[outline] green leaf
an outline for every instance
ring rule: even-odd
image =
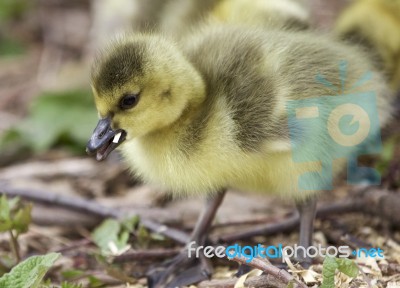
[[[10,216],[10,210],[9,203],[5,195],[2,195],[0,198],[0,232],[4,232],[10,230],[12,227],[12,222]]]
[[[0,232],[4,232],[10,230],[17,230],[15,232],[22,233],[26,232],[31,222],[31,215],[32,205],[28,203],[29,204],[23,204],[18,197],[7,200],[6,196],[4,195],[0,197]]]
[[[50,279],[45,279],[47,280],[42,281],[39,286],[39,288],[55,288],[54,284],[53,286]]]
[[[72,269],[71,270],[67,270],[62,272],[62,277],[68,280],[73,279],[79,277],[80,277],[86,273],[80,270]]]
[[[166,239],[167,238],[163,235],[158,233],[152,233],[151,232],[150,237],[152,240],[161,241],[165,241]]]
[[[92,234],[92,238],[96,245],[101,249],[103,255],[104,254],[109,253],[109,243],[112,242],[117,242],[118,238],[118,234],[120,230],[120,224],[117,220],[111,219],[106,219],[106,220],[102,222],[102,224],[96,228]]]
[[[355,262],[349,259],[343,258],[338,258],[337,257],[336,262],[338,265],[338,270],[343,273],[350,277],[354,278],[358,276],[359,270],[359,269]]]
[[[18,205],[20,204],[20,200],[22,200],[18,197],[13,197],[15,198],[8,199],[8,203],[10,210],[14,210],[17,209]]]
[[[136,229],[138,225],[140,220],[139,216],[133,216],[133,217],[123,220],[121,224],[123,225],[125,229],[126,229],[130,232],[132,232]]]
[[[82,284],[76,284],[64,282],[61,284],[61,288],[81,288],[83,287]]]
[[[5,273],[9,272],[11,268],[15,265],[15,259],[10,255],[12,254],[2,254],[0,253],[1,260],[0,271],[0,277],[4,275]]]
[[[27,259],[16,266],[8,273],[4,275],[0,279],[0,287],[27,288],[37,288],[45,275],[54,263],[61,255],[58,253],[51,253],[46,255],[40,256],[33,256]]]
[[[0,2],[0,20],[1,22],[21,17],[28,9],[30,6],[30,1],[26,0],[3,0],[1,1]]]
[[[102,287],[104,284],[101,280],[93,276],[88,276],[89,284],[90,282],[90,287],[94,287],[92,288],[98,287]]]
[[[10,217],[10,210],[9,203],[6,196],[4,195],[3,194],[0,198],[0,221],[3,220],[9,219]]]
[[[19,233],[25,233],[28,229],[31,222],[31,218],[32,204],[28,203],[30,204],[27,204],[23,207],[17,210],[16,214],[13,218],[13,229],[17,231]]]
[[[141,226],[139,226],[139,228],[137,232],[136,233],[137,239],[137,243],[139,247],[146,248],[148,247],[151,241],[151,234],[145,227]]]
[[[335,287],[334,282],[336,269],[337,269],[339,265],[337,263],[335,258],[330,257],[326,256],[324,260],[323,265],[323,269],[322,273],[323,277],[323,282],[320,288],[331,288]]]
[[[324,259],[323,266],[323,272],[322,270],[323,278],[323,283],[320,288],[331,288],[335,287],[334,282],[336,269],[343,273],[352,278],[357,277],[359,271],[358,267],[355,262],[349,259],[343,258],[333,258],[328,256]]]
[[[95,126],[97,119],[97,113],[90,92],[86,91],[65,91],[67,92],[50,93],[46,93],[35,99],[30,109],[28,117],[17,126],[7,131],[0,141],[0,148],[8,150],[15,146],[22,147],[29,147],[35,152],[41,152],[58,145],[70,148],[85,153],[84,148]]]
[[[26,130],[34,131],[33,139],[38,139],[34,142],[36,151],[42,151],[49,148],[59,140],[62,135],[69,137],[72,142],[79,143],[85,145],[95,125],[97,116],[90,93],[78,91],[55,94],[45,94],[40,97],[33,104],[31,112],[31,116],[28,123],[25,123]]]
[[[396,144],[399,142],[400,138],[398,135],[395,135],[386,140],[383,144],[379,159],[377,163],[375,168],[382,174],[384,174],[388,168],[388,167],[393,159],[394,154],[395,152]]]
[[[0,44],[0,56],[4,57],[5,56],[15,56],[23,54],[25,51],[25,47],[18,41],[14,39],[7,37],[5,37],[1,39]]]
[[[101,254],[108,256],[109,255],[118,255],[124,252],[129,247],[127,244],[129,239],[129,235],[131,231],[126,227],[126,223],[122,222],[122,223],[114,219],[106,219],[101,225],[96,228],[92,234],[92,239],[101,250]]]

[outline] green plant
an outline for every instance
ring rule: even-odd
[[[352,278],[357,277],[359,271],[358,267],[355,262],[349,259],[343,258],[335,258],[327,256],[323,263],[323,272],[322,270],[323,278],[323,282],[320,288],[334,288],[335,286],[334,282],[336,270]]]
[[[137,216],[130,218],[123,221],[118,221],[114,219],[107,219],[100,224],[92,233],[92,238],[94,242],[101,250],[101,255],[106,256],[116,256],[121,254],[131,247],[128,245],[129,235],[133,231],[139,220]]]
[[[29,8],[31,4],[30,1],[26,0],[4,0],[0,1],[0,21],[6,21],[17,18],[21,17]]]
[[[31,223],[31,215],[32,205],[29,203],[23,203],[19,198],[15,198],[8,200],[5,195],[0,197],[0,232],[7,232],[10,237],[10,246],[12,250],[17,264],[21,259],[19,251],[18,238],[21,234],[27,231],[30,223]]]
[[[66,92],[46,93],[35,99],[30,108],[28,117],[18,125],[7,131],[4,134],[0,139],[0,149],[6,151],[11,150],[15,147],[20,147],[20,149],[28,149],[36,153],[42,152],[55,146],[61,146],[66,147],[75,152],[84,153],[84,148],[95,124],[97,120],[96,112],[89,91],[64,91]]]
[[[42,281],[45,275],[52,266],[56,260],[60,257],[60,253],[48,253],[50,254],[39,256],[33,256],[20,263],[16,266],[8,273],[3,275],[0,279],[0,287],[27,288],[35,288],[40,287]],[[66,288],[69,286],[63,286]]]

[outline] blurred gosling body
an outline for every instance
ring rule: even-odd
[[[335,29],[337,34],[341,37],[350,41],[357,45],[362,45],[369,48],[370,58],[375,60],[376,64],[384,73],[390,84],[392,89],[400,90],[400,0],[357,0],[339,16]]]
[[[157,29],[160,33],[177,39],[181,39],[193,33],[205,24],[210,25],[226,24],[235,25],[243,25],[251,27],[271,29],[272,28],[296,31],[304,30],[309,27],[309,9],[303,0],[282,0],[278,1],[272,0],[169,0],[160,13]]]

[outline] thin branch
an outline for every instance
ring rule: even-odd
[[[381,269],[382,273],[387,276],[398,275],[400,275],[400,264],[396,263],[391,263],[387,264],[378,264],[380,269]]]
[[[227,235],[220,238],[223,242],[231,243],[236,241],[262,235],[274,235],[280,233],[287,233],[292,231],[298,227],[299,223],[299,215],[297,214],[275,224],[269,224],[238,233]],[[316,213],[316,217],[322,218],[332,214],[340,214],[345,213],[356,212],[360,210],[361,204],[356,201],[346,201],[344,202],[331,204],[318,208]]]
[[[222,228],[226,227],[235,226],[242,226],[257,225],[264,224],[268,222],[274,222],[278,220],[276,218],[268,217],[254,217],[251,219],[240,220],[232,221],[228,221],[220,223],[216,223],[211,227],[214,229]]]
[[[273,276],[285,284],[289,284],[291,281],[294,285],[294,287],[301,288],[307,288],[307,286],[295,278],[285,270],[284,269],[280,269],[271,264],[267,259],[264,259],[254,258],[249,262],[246,261],[249,260],[245,257],[234,256],[236,257],[228,258],[228,259],[239,263],[240,264],[247,265],[260,270],[264,272]]]
[[[5,272],[3,271],[7,272],[12,268],[10,267],[6,264],[5,264],[1,258],[0,259],[0,269],[4,270],[2,271]]]
[[[400,221],[400,213],[397,213],[398,209],[400,206],[400,193],[391,192],[384,190],[380,190],[375,187],[370,187],[366,189],[364,188],[354,192],[354,198],[345,201],[324,206],[317,209],[316,217],[323,218],[333,214],[339,214],[360,212],[380,217],[387,220],[394,225],[399,225]],[[220,237],[223,242],[230,243],[240,240],[246,239],[257,236],[273,235],[280,233],[286,233],[294,230],[299,224],[299,215],[294,215],[276,224],[269,224],[247,230],[247,231],[232,234]]]
[[[70,245],[68,245],[55,251],[56,252],[60,253],[64,253],[68,251],[73,250],[87,246],[93,243],[90,239],[82,239],[77,241],[76,241]]]
[[[180,252],[183,251],[179,248],[177,249],[162,249],[152,250],[138,251],[128,252],[114,258],[113,263],[122,263],[136,261],[152,260],[157,259],[168,258],[172,257],[176,255]]]
[[[299,224],[299,219],[298,214],[282,221],[280,223],[264,225],[254,229],[254,228],[242,232],[230,234],[223,236],[221,236],[219,240],[225,243],[230,243],[234,242],[238,240],[247,239],[255,236],[264,235],[271,235],[279,233],[283,233],[293,231]]]
[[[341,245],[347,245],[353,249],[366,248],[372,248],[371,244],[364,241],[351,234],[347,226],[339,220],[335,219],[336,220],[328,220],[330,223],[329,227],[321,227],[321,230],[324,234],[329,242],[334,244]]]
[[[285,288],[288,286],[287,285],[282,283],[277,279],[274,276],[266,274],[268,275],[263,275],[256,277],[252,277],[246,280],[244,284],[248,287],[271,288]]]
[[[384,218],[394,225],[399,225],[400,221],[400,213],[396,213],[400,205],[400,193],[393,193],[383,190],[379,190],[375,188],[364,188],[354,192],[354,199],[328,205],[318,208],[317,213],[317,217],[326,217],[332,214],[338,214],[360,212],[371,214]],[[55,205],[67,208],[76,211],[88,213],[103,218],[111,217],[120,218],[126,217],[133,214],[124,213],[117,209],[101,205],[93,201],[87,200],[77,197],[73,197],[54,194],[42,191],[35,191],[5,187],[1,187],[0,192],[4,193],[9,196],[18,196],[32,201]],[[299,219],[298,215],[294,215],[279,223],[264,225],[260,227],[239,233],[222,236],[219,240],[228,243],[261,235],[271,235],[279,233],[286,233],[294,230],[299,224]],[[155,232],[163,235],[180,243],[185,244],[189,241],[189,235],[183,232],[142,217],[141,224],[148,229]]]
[[[257,276],[246,279],[245,284],[244,282],[245,287],[262,288],[286,288],[288,285],[284,284],[271,275],[260,275],[262,276]],[[199,288],[233,288],[238,280],[239,279],[225,279],[221,280],[213,280],[200,282],[197,286]]]
[[[13,233],[12,230],[9,230],[10,241],[10,245],[14,255],[16,259],[17,264],[18,263],[22,260],[21,259],[19,248],[18,242],[16,237]]]
[[[359,272],[361,275],[365,283],[367,284],[368,288],[372,288],[373,286],[371,282],[371,280],[361,268],[357,263],[356,264],[358,268]]]
[[[197,287],[200,288],[234,288],[234,286],[236,283],[238,279],[225,279],[221,280],[217,279],[219,280],[209,280],[203,281],[197,284]],[[255,287],[261,287],[259,286],[252,286]]]
[[[107,207],[92,201],[77,197],[74,197],[56,194],[43,191],[22,189],[8,187],[3,185],[0,189],[0,194],[4,194],[10,197],[20,197],[34,202],[58,206],[70,209],[75,211],[87,213],[103,218],[107,218],[111,217],[120,219],[135,215],[135,213],[126,213],[111,207]],[[145,219],[141,217],[140,223],[146,228],[156,233],[163,235],[180,243],[185,244],[189,241],[189,235],[183,232],[173,228],[170,228],[166,226],[149,219]]]

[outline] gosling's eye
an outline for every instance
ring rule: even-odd
[[[119,105],[121,109],[126,110],[131,108],[135,106],[138,102],[139,98],[139,94],[125,94],[121,99]]]

